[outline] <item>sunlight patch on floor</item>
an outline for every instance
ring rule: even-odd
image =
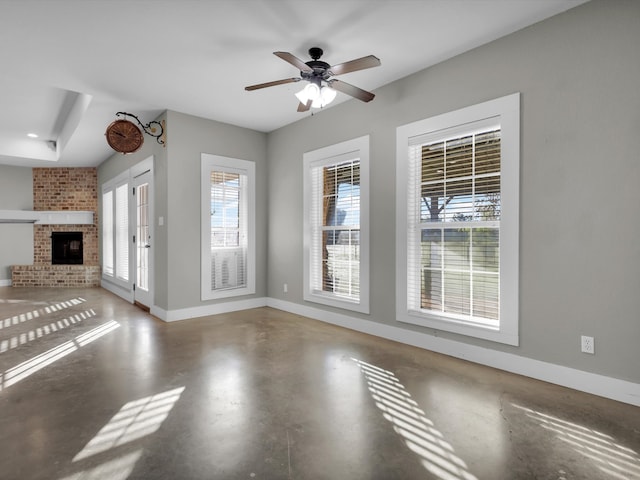
[[[516,408],[524,412],[527,416],[535,421],[543,428],[555,433],[558,439],[572,446],[575,451],[594,461],[599,470],[615,479],[640,479],[640,455],[635,451],[616,442],[613,437],[575,423],[522,406],[515,404],[511,404]]]
[[[60,480],[124,480],[128,478],[143,452],[141,449],[131,453],[123,455],[107,461],[95,467],[70,475]]]
[[[431,473],[441,480],[478,480],[475,476],[469,472],[464,461],[456,455],[452,446],[445,439],[441,432],[436,429],[432,421],[426,417],[424,413],[399,381],[393,372],[388,371],[371,364],[352,358],[356,362],[367,381],[368,388],[377,406],[383,413],[384,418],[393,424],[393,428],[403,439],[408,448],[421,457],[422,464]]]
[[[33,341],[37,339],[79,323],[88,318],[96,316],[96,312],[92,309],[90,309],[70,316],[33,329],[28,332],[24,332],[9,338],[0,340],[0,354],[9,350]]]
[[[53,313],[64,309],[73,307],[87,301],[84,299],[80,297],[68,300],[45,306],[45,307],[16,315],[0,320],[0,329],[7,328],[37,318],[44,315]]]
[[[0,391],[4,390],[9,387],[37,372],[49,365],[112,331],[118,328],[120,324],[112,320],[89,331],[82,334],[35,357],[5,371],[0,376]]]
[[[185,387],[180,387],[165,392],[129,402],[123,406],[120,410],[87,444],[74,458],[75,462],[136,440],[156,432],[168,416],[173,407],[180,397]]]

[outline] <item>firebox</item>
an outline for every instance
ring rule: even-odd
[[[52,264],[83,264],[83,232],[52,232],[51,236],[52,242]]]

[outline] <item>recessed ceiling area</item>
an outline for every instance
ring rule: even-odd
[[[381,59],[381,67],[345,74],[340,79],[372,92],[379,87],[576,6],[586,0],[420,0],[371,1],[367,0],[325,1],[321,8],[312,0],[218,0],[209,2],[190,0],[4,1],[0,6],[0,39],[5,47],[0,50],[0,106],[0,164],[31,166],[96,166],[113,154],[103,135],[119,110],[134,113],[145,123],[153,120],[166,109],[261,131],[268,132],[309,116],[310,112],[297,113],[299,82],[248,93],[244,86],[300,75],[291,65],[272,55],[276,51],[287,51],[307,62],[309,48],[316,46],[324,50],[323,60],[332,65],[371,54]],[[358,101],[340,92],[329,108],[345,101]],[[37,140],[26,137],[29,132],[38,133]]]

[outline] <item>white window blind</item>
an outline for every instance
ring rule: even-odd
[[[246,286],[246,271],[248,238],[247,233],[247,216],[246,195],[247,175],[229,171],[213,170],[210,175],[211,189],[210,197],[211,213],[211,286],[213,290],[242,287]]]
[[[499,254],[500,200],[500,129],[495,127],[460,136],[456,135],[440,141],[428,143],[418,142],[409,146],[409,187],[414,193],[408,212],[409,245],[411,273],[408,286],[414,297],[410,301],[412,307],[450,316],[456,319],[498,327],[500,316]]]
[[[130,239],[129,230],[129,186],[127,182],[116,187],[115,195],[115,273],[117,278],[126,282],[129,278],[129,243]]]
[[[356,159],[341,163],[322,166],[316,166],[311,169],[313,206],[311,211],[312,235],[311,268],[314,273],[311,279],[311,288],[317,292],[327,292],[357,302],[360,297],[360,160]]]
[[[104,192],[103,191],[102,213],[102,247],[103,269],[103,274],[110,276],[114,276],[114,240],[113,236],[114,232],[113,217],[113,193],[112,189]]]
[[[124,288],[130,288],[130,270],[132,266],[130,262],[130,242],[132,242],[134,232],[131,230],[129,213],[131,192],[129,180],[130,176],[128,170],[117,177],[106,182],[102,186],[102,216],[101,220],[102,236],[102,274],[104,278]]]

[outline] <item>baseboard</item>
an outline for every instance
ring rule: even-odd
[[[101,282],[100,286],[106,290],[122,298],[132,304],[134,300],[133,292],[113,283],[103,280]]]
[[[521,375],[637,406],[640,406],[640,384],[562,366],[521,356],[480,347],[383,324],[307,306],[268,297],[267,306],[354,330],[477,363]]]
[[[227,302],[173,310],[165,310],[155,306],[151,306],[150,313],[160,319],[166,322],[178,321],[198,317],[213,315],[267,306],[267,299],[263,297],[259,298],[254,298],[246,300],[240,300]]]
[[[4,280],[0,280],[0,287],[7,286],[11,286],[12,284],[12,283],[11,279],[2,279]]]

